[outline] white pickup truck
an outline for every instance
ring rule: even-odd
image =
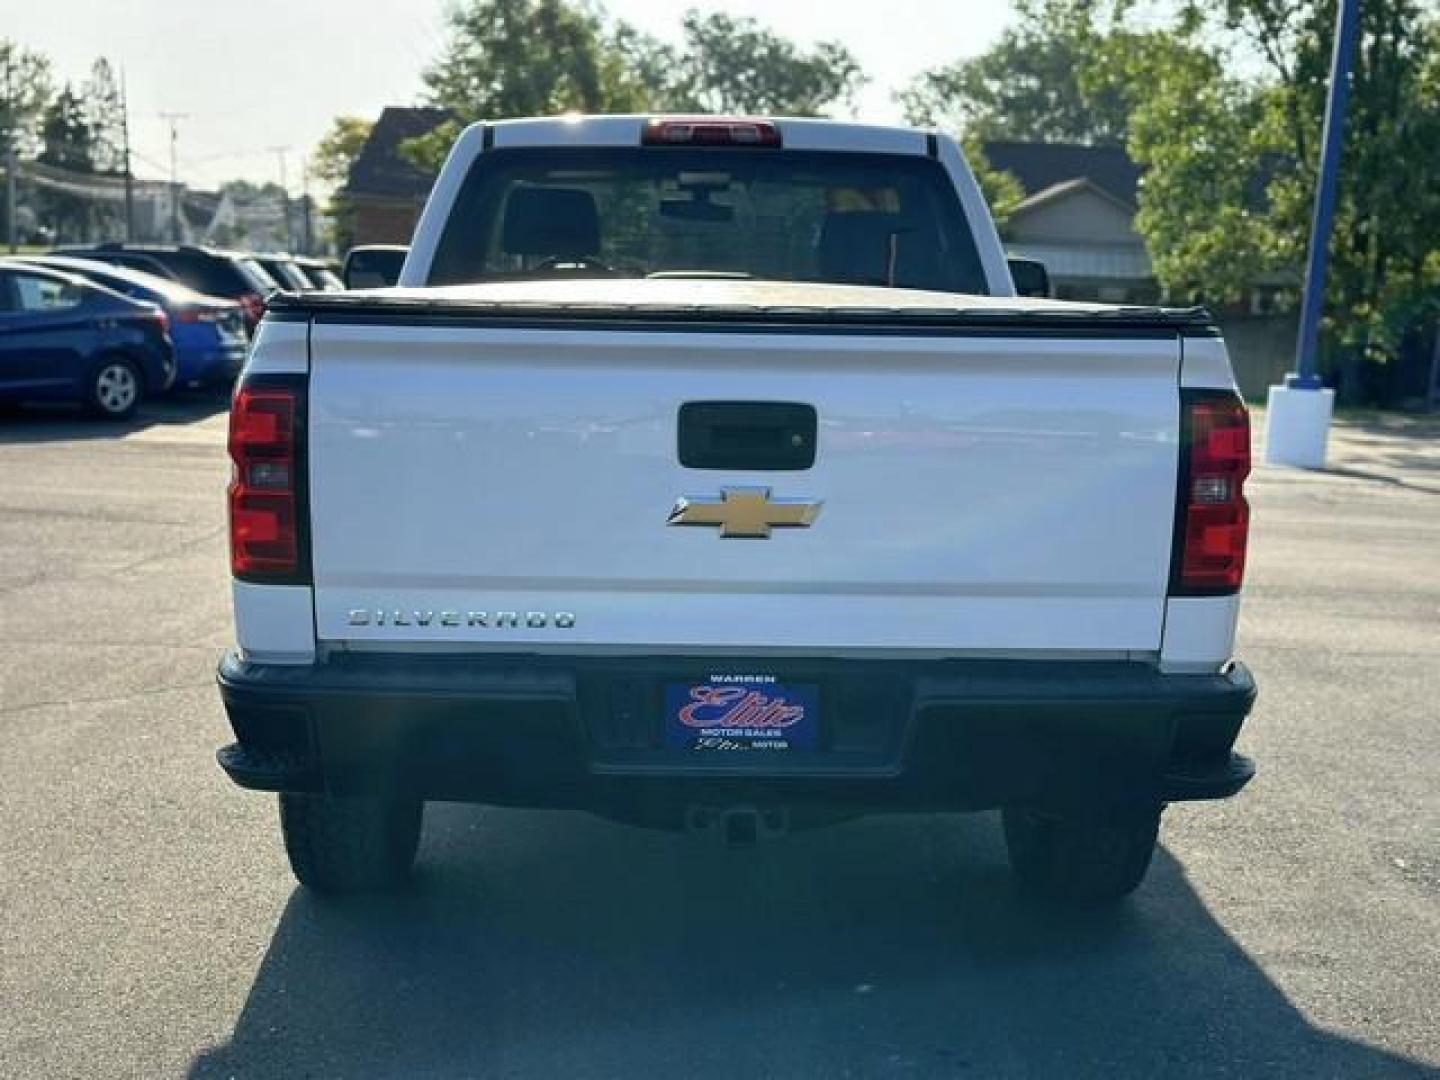
[[[1041,895],[1094,901],[1126,895],[1144,876],[1167,803],[1231,796],[1254,772],[1231,748],[1256,691],[1232,649],[1246,545],[1249,429],[1221,340],[1205,311],[1066,303],[1018,296],[984,200],[954,141],[925,131],[792,119],[568,117],[473,125],[458,139],[424,211],[397,288],[275,297],[232,403],[229,492],[237,647],[220,664],[219,687],[237,740],[218,759],[240,786],[279,793],[284,841],[297,878],[319,891],[377,888],[402,880],[413,860],[426,799],[587,810],[632,823],[710,833],[736,845],[865,812],[1000,809],[1018,884]]]

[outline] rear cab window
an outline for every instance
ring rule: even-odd
[[[732,276],[772,280],[858,284],[982,294],[989,291],[976,244],[948,175],[936,160],[912,155],[718,148],[609,148],[557,147],[496,150],[480,155],[463,184],[440,239],[430,273],[430,284],[445,284],[554,276]]]

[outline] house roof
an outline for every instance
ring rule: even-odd
[[[1075,180],[1088,180],[1092,186],[1131,207],[1135,206],[1141,169],[1121,146],[1006,141],[996,140],[983,143],[985,156],[993,167],[1011,173],[1018,181],[1029,197]]]
[[[1079,177],[1061,182],[1029,195],[1016,206],[1012,212],[1013,217],[1064,199],[1081,192],[1088,192],[1107,202],[1111,203],[1127,214],[1133,214],[1136,209],[1134,205],[1103,188],[1087,177]]]
[[[348,195],[419,200],[427,195],[435,179],[433,172],[419,168],[400,154],[399,147],[402,142],[428,133],[451,116],[448,109],[434,107],[385,107],[376,122],[367,141],[351,167],[346,189]]]

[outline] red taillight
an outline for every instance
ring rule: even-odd
[[[247,321],[252,324],[258,323],[265,313],[266,307],[264,299],[260,294],[252,292],[243,294],[237,298]]]
[[[179,308],[176,315],[176,321],[183,323],[200,323],[204,322],[215,323],[221,321],[225,314],[223,309],[199,307]]]
[[[152,307],[147,313],[147,317],[157,323],[163,335],[168,334],[170,329],[170,319],[167,313],[162,309],[158,307]]]
[[[1172,593],[1180,595],[1211,595],[1237,592],[1243,579],[1248,533],[1249,510],[1243,492],[1243,483],[1251,468],[1249,418],[1242,401],[1230,394],[1182,393],[1181,502],[1177,525],[1175,565]]]
[[[776,149],[783,144],[778,126],[769,121],[721,117],[653,119],[647,123],[642,135],[642,145],[763,147]]]
[[[247,580],[295,582],[303,573],[300,531],[300,391],[294,387],[241,386],[235,395],[230,415],[229,452],[234,466],[229,491],[229,509],[232,574]]]

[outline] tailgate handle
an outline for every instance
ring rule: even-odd
[[[700,469],[791,471],[812,468],[815,458],[818,421],[815,407],[801,403],[757,401],[695,401],[681,404],[678,416],[678,457],[684,467]]]

